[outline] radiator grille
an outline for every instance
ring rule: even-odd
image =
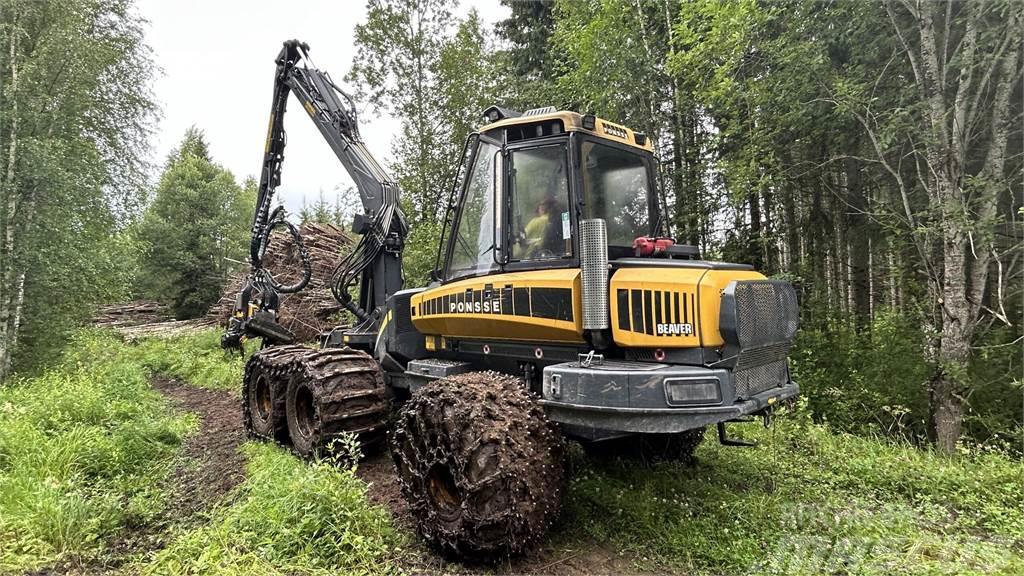
[[[799,324],[799,309],[795,291],[789,283],[776,280],[735,281],[724,293],[720,320],[723,336],[735,353],[735,370],[737,396],[748,397],[771,387],[783,384],[787,380],[786,360]]]
[[[799,310],[795,292],[791,285],[785,282],[768,280],[742,281],[736,283],[734,295],[736,336],[741,349],[791,342],[795,335],[799,319]]]
[[[771,388],[781,386],[788,381],[786,360],[783,359],[735,371],[735,387],[737,399],[745,399]]]

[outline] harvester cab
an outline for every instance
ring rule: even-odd
[[[459,555],[488,558],[521,551],[541,535],[557,513],[563,477],[562,442],[567,435],[594,449],[617,447],[648,458],[690,460],[708,425],[716,425],[725,444],[724,423],[755,415],[768,415],[776,404],[799,394],[786,361],[799,323],[796,295],[789,283],[768,279],[747,265],[702,260],[695,247],[676,244],[669,236],[650,138],[594,115],[544,108],[520,113],[494,106],[483,112],[486,124],[468,139],[446,209],[431,285],[403,290],[400,264],[407,229],[398,204],[399,191],[360,140],[354,106],[324,72],[303,65],[309,48],[292,40],[278,56],[273,109],[253,231],[252,280],[224,339],[229,343],[260,335],[265,345],[246,365],[243,408],[247,430],[254,436],[289,443],[302,455],[325,449],[341,434],[356,434],[367,451],[388,442],[402,488],[423,536],[436,546]],[[335,296],[355,316],[355,325],[332,330],[316,350],[287,343],[287,332],[275,325],[277,292],[302,288],[277,286],[260,264],[272,229],[284,226],[302,246],[298,232],[269,204],[279,180],[284,143],[282,118],[289,93],[295,95],[354,179],[365,209],[353,229],[362,236],[354,252],[342,260],[332,280]],[[358,282],[358,302],[347,295]]]

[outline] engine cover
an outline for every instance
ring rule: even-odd
[[[693,347],[718,348],[726,344],[719,325],[722,296],[731,281],[764,280],[764,276],[746,266],[711,262],[636,258],[613,261],[614,272],[610,282],[612,333],[615,343],[621,347],[668,348],[686,348]]]

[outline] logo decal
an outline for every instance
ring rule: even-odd
[[[462,301],[456,302],[450,302],[449,309],[450,313],[492,313],[501,314],[500,300],[484,301],[466,302]]]
[[[686,323],[658,323],[656,326],[656,332],[658,336],[674,336],[679,335],[688,336],[693,334],[693,329],[692,324]]]

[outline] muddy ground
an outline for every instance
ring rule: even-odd
[[[119,557],[126,558],[158,549],[166,544],[166,528],[173,524],[179,526],[203,522],[203,512],[230,495],[232,489],[245,479],[245,461],[237,449],[245,441],[239,400],[229,392],[197,388],[169,378],[155,377],[152,382],[155,389],[169,398],[178,409],[195,413],[200,420],[200,430],[185,443],[184,453],[171,480],[172,501],[163,517],[153,525],[143,527],[130,537],[118,543]],[[450,573],[545,574],[622,574],[635,573],[627,560],[594,544],[543,546],[522,557],[506,560],[494,566],[466,565],[440,557],[423,544],[415,544],[398,560],[408,572],[419,574]],[[408,506],[402,497],[389,455],[384,451],[359,464],[357,475],[369,484],[370,501],[389,509],[396,525],[410,533],[416,532]],[[116,568],[116,561],[105,568]]]

